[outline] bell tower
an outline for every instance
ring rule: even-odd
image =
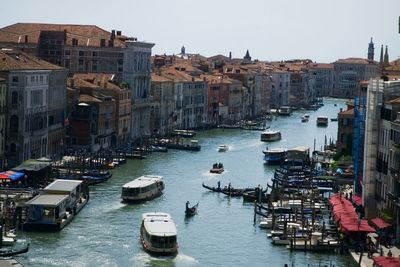
[[[372,42],[372,38],[371,36],[371,40],[368,47],[368,59],[370,60],[374,60],[374,43]]]

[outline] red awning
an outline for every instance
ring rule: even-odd
[[[368,225],[368,221],[366,220],[360,220],[360,225],[358,225],[358,219],[353,219],[350,218],[346,219],[342,219],[340,222],[340,227],[342,231],[342,232],[346,233],[351,232],[376,232],[376,230]]]
[[[357,196],[357,195],[352,198],[352,199],[355,204],[359,206],[363,205],[362,204],[362,200],[361,196]]]
[[[373,218],[375,219],[371,219],[371,222],[379,229],[387,228],[388,227],[392,226],[392,224],[386,222],[380,218]]]
[[[375,264],[379,267],[391,267],[400,266],[400,258],[392,257],[378,256],[380,257],[372,257],[373,260]]]

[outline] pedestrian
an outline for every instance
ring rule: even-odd
[[[392,257],[392,253],[390,249],[389,250],[387,254],[388,257]]]

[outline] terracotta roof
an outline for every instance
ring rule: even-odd
[[[354,108],[351,108],[351,109],[343,111],[338,114],[342,115],[353,115],[354,113]]]
[[[152,73],[151,76],[151,81],[154,82],[172,82],[172,80],[163,76]]]
[[[100,28],[94,25],[83,25],[61,24],[25,23],[17,23],[0,29],[0,42],[19,43],[24,43],[26,35],[28,39],[28,43],[38,43],[40,36],[43,31],[60,32],[65,33],[66,38],[65,43],[68,45],[72,45],[72,39],[76,39],[79,46],[91,46],[100,47],[101,39],[105,39],[105,45],[108,46],[108,42],[111,37],[111,33]],[[125,42],[119,39],[125,39],[120,37],[122,36],[115,36],[114,43],[114,47],[126,47]]]
[[[96,102],[100,103],[103,102],[99,99],[90,95],[85,94],[81,94],[79,98],[79,102]]]
[[[11,70],[60,70],[65,69],[61,67],[27,54],[21,51],[13,49],[0,49],[0,70],[6,71]]]
[[[77,74],[74,74],[73,79],[78,82],[80,80],[84,81],[93,85],[92,88],[98,88],[117,89],[121,89],[121,87],[111,82],[112,81],[113,81],[115,75],[114,74],[94,73],[81,73]]]
[[[364,65],[371,64],[377,64],[377,62],[362,58],[347,58],[345,59],[340,59],[335,62],[335,63],[350,64],[366,64]]]
[[[368,80],[362,80],[364,81],[360,81],[359,84],[362,85],[369,85],[370,81]]]
[[[327,63],[316,63],[312,65],[313,68],[326,69],[333,69],[333,64]]]

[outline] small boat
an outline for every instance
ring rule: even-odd
[[[167,147],[163,146],[152,146],[151,149],[152,152],[168,152],[168,151]]]
[[[291,107],[287,106],[283,106],[278,110],[279,114],[279,115],[283,115],[288,116],[292,113]]]
[[[226,186],[223,188],[219,187],[221,186],[216,187],[212,187],[208,186],[203,183],[202,182],[202,186],[207,189],[214,192],[228,192],[229,190],[227,186]],[[248,188],[236,189],[230,188],[232,192],[233,191],[246,192],[254,191],[255,189],[254,187],[250,187]]]
[[[224,167],[222,163],[215,163],[214,162],[213,167],[214,168],[210,169],[210,173],[213,173],[220,174],[224,171]]]
[[[310,120],[308,118],[303,116],[301,119],[301,122],[307,122]]]
[[[264,155],[264,160],[269,164],[278,164],[285,158],[287,153],[287,149],[283,148],[279,148],[269,149],[267,147],[267,149],[263,151]]]
[[[141,241],[143,246],[146,251],[150,253],[163,254],[174,254],[178,252],[177,233],[176,226],[170,214],[162,212],[151,212],[142,214],[142,221],[140,229]]]
[[[328,117],[326,116],[318,116],[317,119],[316,123],[318,127],[319,126],[328,126]]]
[[[220,152],[224,152],[228,150],[229,150],[229,146],[225,145],[221,145],[218,147],[218,151]]]
[[[271,142],[272,141],[277,141],[281,139],[281,134],[279,130],[266,130],[261,133],[261,141]]]
[[[304,114],[305,119],[306,118],[309,118],[310,116],[310,115],[306,113],[307,114]]]
[[[192,130],[173,130],[171,134],[173,135],[182,137],[187,138],[191,138],[195,136],[196,134],[196,132]]]
[[[338,118],[332,118],[329,120],[334,121],[338,121]]]
[[[199,204],[199,202],[197,202],[197,204],[191,207],[189,207],[189,203],[190,204],[188,200],[186,203],[186,208],[185,212],[186,216],[192,216],[196,214],[197,212],[197,208]]]
[[[123,185],[122,190],[121,197],[123,201],[130,202],[137,202],[141,201],[150,200],[161,195],[163,190],[166,188],[162,180],[163,176],[151,175],[146,175],[137,178],[130,182]]]
[[[29,248],[29,244],[24,247],[25,248],[17,249],[8,249],[6,250],[0,249],[0,257],[8,257],[16,255],[21,254],[28,252]]]

